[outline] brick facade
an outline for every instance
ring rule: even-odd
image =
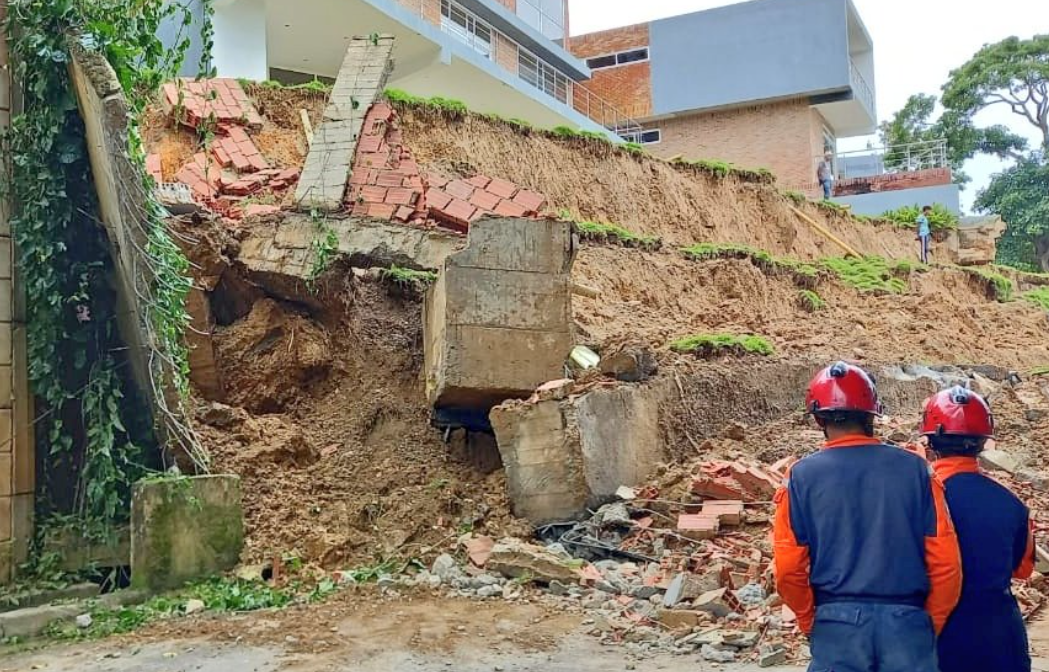
[[[662,130],[662,142],[645,147],[648,151],[665,158],[680,156],[687,159],[720,159],[745,167],[764,167],[774,171],[780,184],[807,184],[814,180],[815,161],[823,152],[823,118],[807,101],[798,100],[712,112],[699,113],[649,123],[645,126]]]
[[[628,116],[639,118],[652,115],[651,75],[650,62],[644,62],[594,70],[590,81],[585,86],[598,96],[606,100]],[[570,47],[573,54],[583,59],[649,46],[649,24],[638,24],[615,29],[573,37]]]
[[[936,168],[931,169],[879,175],[841,180],[835,184],[835,196],[845,196],[890,191],[924,188],[951,184],[953,180],[951,168]]]

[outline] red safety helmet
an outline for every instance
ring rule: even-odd
[[[881,408],[873,378],[860,367],[840,361],[818,372],[810,383],[806,400],[806,410],[813,414],[836,411],[845,411],[866,413],[880,416]]]
[[[961,386],[956,386],[947,390],[942,391],[926,400],[921,429],[922,435],[950,435],[983,438],[994,438],[994,420],[989,406],[985,399],[978,394]]]

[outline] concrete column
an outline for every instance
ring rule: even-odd
[[[265,0],[217,0],[214,4],[214,41],[213,58],[218,77],[239,78],[258,81],[269,79],[267,39],[267,16]]]
[[[13,245],[9,221],[10,204],[0,199],[0,583],[8,583],[13,577],[14,569],[26,560],[33,531],[35,476],[35,454],[31,418],[33,413],[26,366],[25,300],[20,295],[21,287],[14,264]],[[8,127],[16,103],[5,33],[0,29],[0,127]],[[5,21],[6,4],[0,4],[0,25]],[[5,160],[0,166],[1,170],[11,170]]]

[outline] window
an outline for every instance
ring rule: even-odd
[[[564,103],[569,103],[569,85],[567,77],[523,48],[519,48],[519,75],[522,79],[551,96]]]
[[[517,15],[528,24],[535,28],[547,38],[555,42],[563,40],[565,36],[564,22],[565,12],[565,0],[516,0]]]
[[[441,7],[442,13],[441,26],[444,31],[456,37],[487,58],[492,58],[492,30],[490,26],[476,17],[452,0],[442,0]]]
[[[594,57],[587,59],[587,65],[593,70],[613,67],[633,63],[643,62],[649,60],[649,50],[647,46],[642,48],[634,49],[601,56]]]
[[[639,144],[655,144],[661,141],[661,129],[638,129],[619,133],[624,141]]]

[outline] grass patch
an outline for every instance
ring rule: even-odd
[[[798,292],[799,301],[803,309],[811,313],[821,311],[827,307],[826,301],[818,294],[814,290],[803,289]]]
[[[905,292],[908,286],[907,281],[898,275],[907,272],[897,267],[897,263],[891,263],[882,258],[873,256],[860,259],[852,258],[826,258],[820,261],[820,265],[832,272],[844,283],[862,292],[896,294]]]
[[[273,90],[289,90],[306,91],[325,95],[330,94],[333,88],[333,84],[324,83],[315,77],[313,80],[295,85],[286,85],[280,82],[272,80],[257,81],[242,79],[236,80],[246,92],[251,87],[256,87]]]
[[[1028,375],[1034,377],[1040,377],[1044,376],[1049,375],[1049,365],[1045,365],[1037,367],[1029,371]]]
[[[800,192],[793,190],[787,190],[783,192],[784,196],[790,200],[796,205],[802,205],[809,201],[806,195]]]
[[[675,165],[690,167],[697,171],[717,179],[724,179],[731,176],[748,183],[771,184],[775,182],[775,176],[771,171],[765,168],[759,168],[753,169],[743,168],[722,160],[703,159],[692,161],[678,158],[671,162]]]
[[[616,224],[591,221],[575,221],[571,213],[567,210],[561,210],[560,215],[561,220],[573,222],[581,240],[605,243],[612,243],[628,247],[633,247],[651,250],[658,250],[662,244],[661,238],[638,234]]]
[[[824,199],[822,200],[814,201],[816,206],[826,211],[833,213],[847,213],[851,210],[848,207],[828,199]]]
[[[439,96],[429,98],[419,97],[399,89],[388,88],[384,92],[386,100],[392,104],[399,106],[421,107],[444,112],[452,116],[462,116],[468,113],[469,109],[464,102]]]
[[[781,274],[790,276],[794,283],[801,287],[810,289],[818,283],[820,276],[820,269],[815,265],[794,259],[774,256],[766,251],[739,244],[699,243],[681,250],[684,255],[693,260],[700,261],[718,258],[739,259],[748,259],[765,272],[773,275]]]
[[[959,269],[982,282],[986,285],[987,297],[1000,302],[1007,302],[1013,300],[1015,289],[1015,285],[1011,279],[993,270],[981,268],[967,267],[958,267]]]
[[[1021,295],[1022,299],[1046,311],[1049,311],[1049,287],[1040,287],[1026,292]]]
[[[635,142],[626,142],[620,145],[621,149],[630,154],[638,156],[642,156],[647,154],[642,145]]]
[[[673,351],[684,354],[694,354],[698,356],[705,357],[733,354],[742,355],[753,354],[765,356],[770,356],[774,354],[774,349],[767,339],[761,336],[753,335],[736,335],[735,334],[701,334],[688,336],[674,341],[669,345]]]
[[[879,219],[889,221],[901,228],[915,229],[917,225],[917,219],[922,213],[922,208],[916,205],[913,206],[905,206],[897,209],[884,212]],[[942,204],[934,204],[929,216],[930,228],[934,231],[957,229],[959,222],[958,217]]]
[[[437,273],[430,271],[420,271],[401,267],[394,265],[388,268],[384,268],[380,270],[380,276],[383,280],[405,288],[409,288],[418,289],[427,287],[432,284],[437,280]]]

